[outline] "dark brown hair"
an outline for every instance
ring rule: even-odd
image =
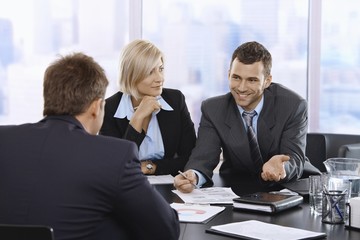
[[[247,42],[239,46],[234,52],[231,60],[230,67],[230,69],[235,58],[244,64],[253,64],[253,63],[261,61],[263,63],[264,67],[264,73],[265,77],[268,77],[271,73],[272,62],[272,58],[270,52],[261,44],[257,42],[253,41],[251,42]]]
[[[60,56],[60,58],[52,63],[46,70],[44,76],[43,90],[44,102],[43,116],[56,115],[68,115],[75,116],[85,112],[93,101],[100,98],[104,98],[108,81],[103,69],[93,58],[81,53],[73,53],[66,56]]]

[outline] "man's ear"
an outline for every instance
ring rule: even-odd
[[[269,87],[272,81],[272,75],[269,75],[265,80],[265,88]]]
[[[99,98],[100,99],[97,99],[92,102],[90,107],[91,111],[91,115],[96,118],[101,112],[101,111],[103,107],[103,99]]]

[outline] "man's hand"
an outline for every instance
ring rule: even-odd
[[[285,162],[289,161],[290,157],[287,155],[275,155],[268,161],[263,165],[262,170],[261,176],[264,181],[273,181],[277,182],[286,177],[285,164]]]
[[[180,174],[176,175],[174,179],[174,187],[181,192],[186,193],[188,193],[192,192],[196,185],[198,180],[196,174],[191,170],[187,170],[187,171],[183,173],[186,177],[186,178]]]

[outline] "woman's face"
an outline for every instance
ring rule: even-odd
[[[164,69],[162,61],[160,57],[157,62],[156,67],[151,70],[146,78],[141,81],[137,86],[138,91],[141,96],[147,96],[145,95],[152,96],[157,96],[161,95],[163,87],[164,78],[163,73],[163,69]]]

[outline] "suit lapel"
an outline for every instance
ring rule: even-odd
[[[274,127],[275,123],[275,117],[273,109],[274,109],[274,97],[272,93],[266,89],[264,92],[264,104],[261,112],[259,116],[257,130],[259,134],[257,135],[259,144],[263,158],[263,161],[266,162],[267,160],[268,154],[274,141],[274,137],[271,133],[271,129]]]
[[[231,151],[232,159],[234,159],[233,163],[237,168],[242,169],[246,166],[246,168],[251,170],[254,169],[254,164],[251,159],[250,150],[247,134],[239,111],[236,104],[231,95],[231,99],[229,102],[230,106],[226,109],[229,109],[225,117],[225,124],[228,128],[228,137],[227,144],[228,142],[229,151]]]
[[[164,146],[165,156],[169,153],[168,152],[174,144],[173,143],[177,136],[177,133],[176,133],[178,129],[175,129],[175,127],[172,123],[174,122],[174,116],[175,116],[172,111],[168,111],[162,110],[156,115],[157,118],[161,134],[163,141]]]

